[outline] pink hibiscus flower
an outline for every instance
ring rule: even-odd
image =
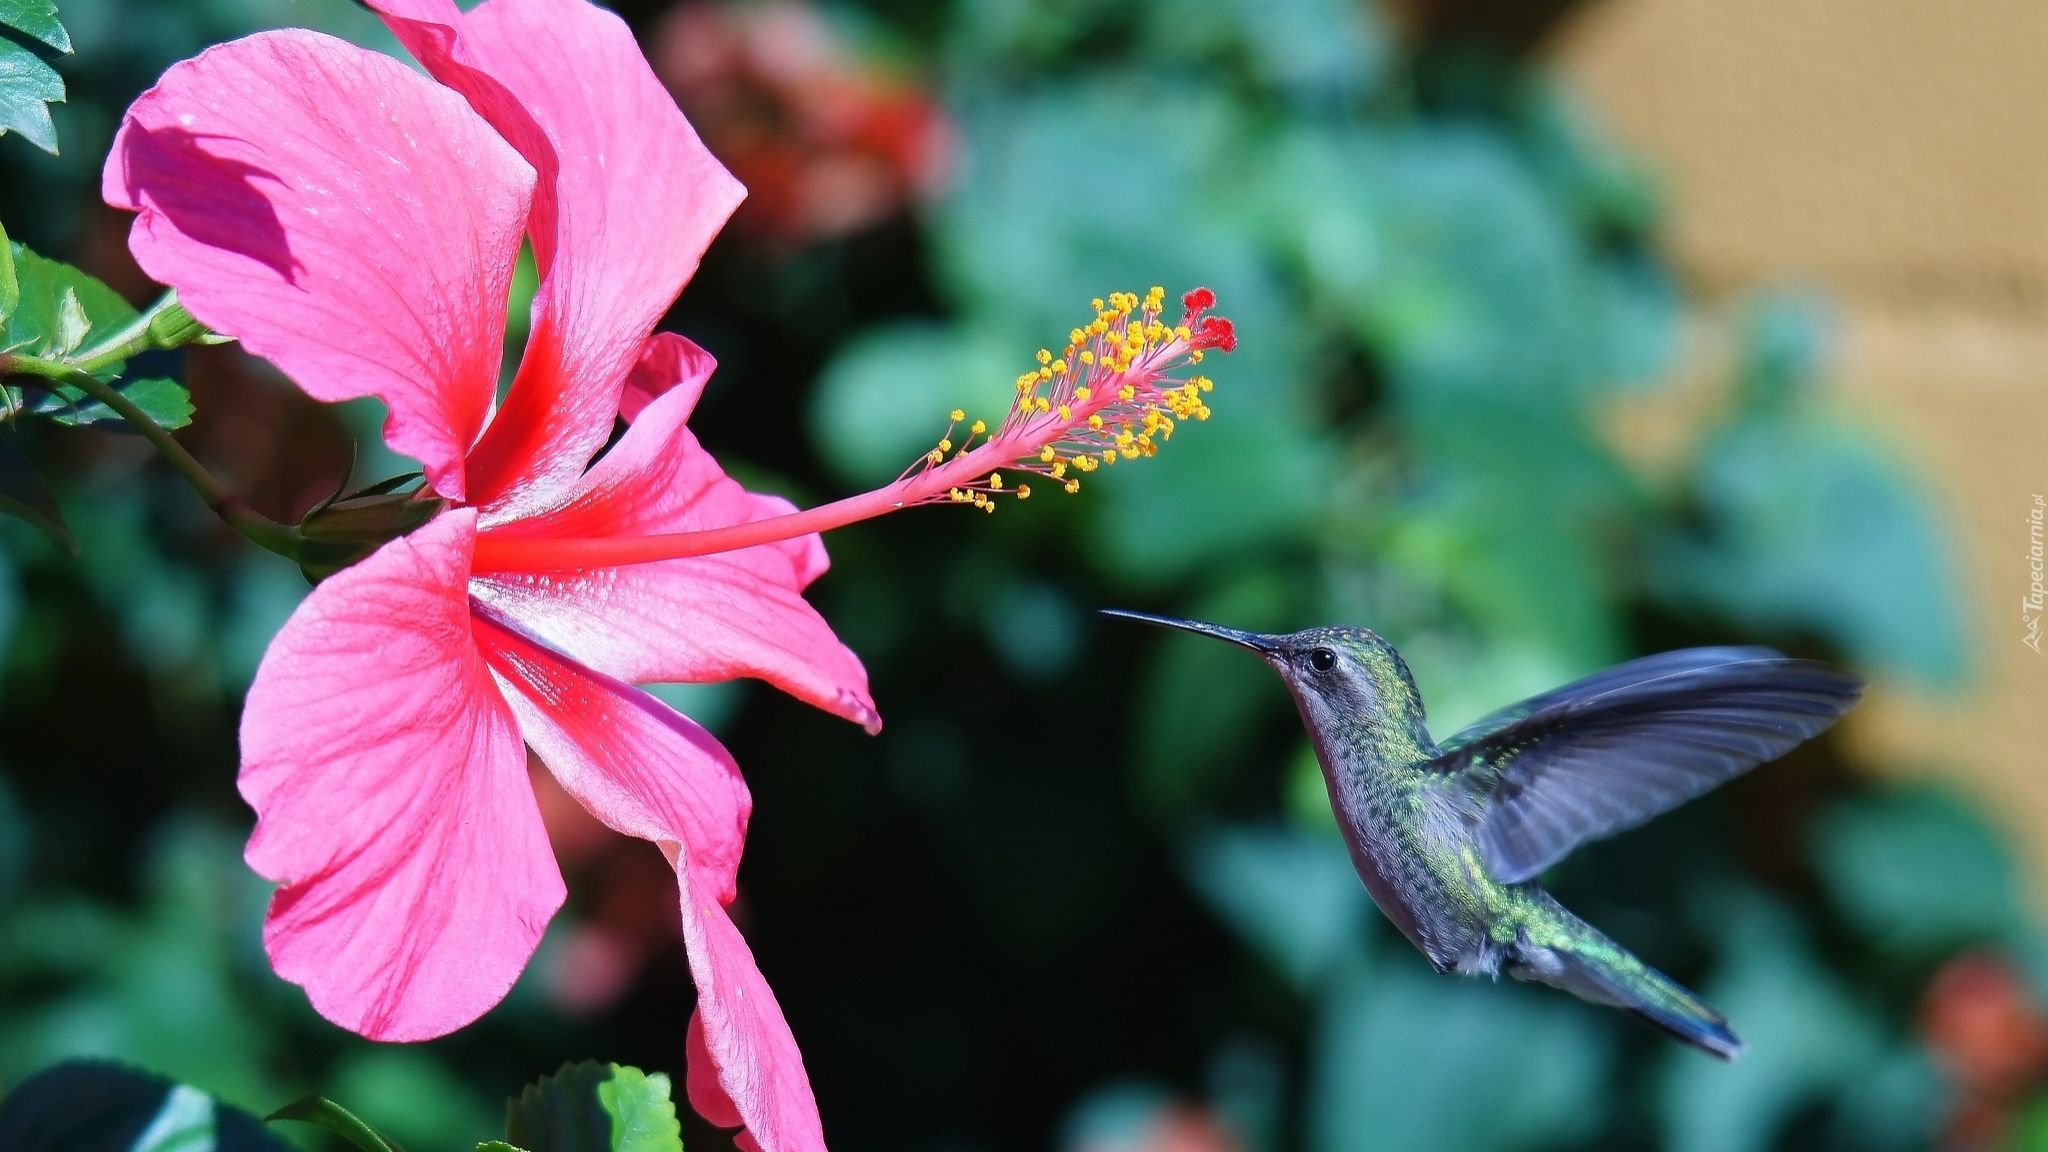
[[[861,666],[800,594],[827,566],[815,535],[690,559],[597,572],[474,576],[470,560],[478,538],[683,531],[784,514],[787,503],[746,493],[696,444],[685,423],[712,361],[680,336],[649,335],[744,192],[698,142],[617,18],[575,0],[498,0],[464,17],[448,0],[392,0],[379,8],[440,84],[387,57],[297,29],[250,36],[176,66],[128,112],[104,174],[107,201],[138,212],[130,247],[146,272],[178,288],[187,307],[326,401],[373,394],[388,406],[387,440],[418,460],[449,511],[316,587],[269,648],[246,704],[240,789],[260,817],[246,854],[253,868],[281,884],[264,932],[272,962],[332,1021],[376,1039],[419,1040],[461,1028],[506,995],[565,896],[526,774],[528,745],[571,793],[614,829],[657,843],[675,868],[699,1007],[692,1028],[691,1100],[713,1121],[745,1124],[763,1149],[822,1148],[816,1108],[787,1024],[723,906],[732,899],[750,800],[732,759],[709,734],[627,683],[759,677],[871,729],[879,727]],[[510,279],[522,236],[530,238],[541,275],[531,339],[506,403],[492,414]],[[594,467],[623,405],[632,427]]]
[[[658,845],[678,876],[682,926],[699,1002],[688,1028],[690,1102],[716,1124],[744,1126],[743,1147],[780,1152],[823,1148],[818,1112],[788,1025],[729,916],[750,801],[733,760],[710,734],[630,685],[756,677],[875,731],[879,726],[861,666],[801,596],[827,565],[817,532],[918,503],[954,501],[992,510],[996,494],[1030,495],[997,466],[1045,476],[1074,492],[1081,472],[1154,453],[1180,420],[1207,418],[1208,379],[1170,374],[1235,341],[1205,289],[1188,294],[1179,325],[1165,323],[1163,292],[1112,295],[1058,355],[1042,349],[997,430],[976,421],[883,488],[806,511],[742,490],[699,446],[685,424],[713,363],[681,336],[651,333],[743,193],[692,133],[617,19],[578,0],[491,0],[465,16],[448,0],[378,0],[374,5],[430,74],[310,31],[259,33],[177,65],[127,113],[105,170],[105,199],[137,213],[130,249],[205,324],[236,337],[320,400],[375,396],[387,406],[386,441],[423,464],[422,524],[316,586],[270,646],[245,705],[241,791],[259,817],[246,857],[280,886],[264,931],[272,964],[334,1022],[381,1040],[427,1039],[464,1026],[506,995],[565,895],[528,782],[526,748],[600,821]],[[540,275],[530,340],[504,404],[492,410],[507,294],[521,237],[531,242]],[[630,428],[592,464],[621,416]]]

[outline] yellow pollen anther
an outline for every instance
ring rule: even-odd
[[[927,467],[946,468],[972,458],[979,470],[993,466],[1013,469],[1009,483],[1001,471],[981,471],[982,478],[946,491],[945,499],[994,511],[993,495],[1030,496],[1031,485],[1017,482],[1016,472],[1041,475],[1071,494],[1079,491],[1082,476],[1098,469],[1153,456],[1171,436],[1178,421],[1207,419],[1211,413],[1204,397],[1214,386],[1205,375],[1176,371],[1203,359],[1193,323],[1173,323],[1163,287],[1153,286],[1144,293],[1115,292],[1091,301],[1094,315],[1085,325],[1068,330],[1066,343],[1035,350],[1035,367],[1016,376],[1016,395],[996,432],[986,420],[967,421],[965,409],[953,409],[948,433],[926,457]],[[906,473],[901,482],[916,483],[921,477]],[[961,426],[967,429],[957,446],[953,437]],[[1205,320],[1200,340],[1212,338]]]

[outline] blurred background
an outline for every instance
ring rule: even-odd
[[[733,472],[804,502],[874,486],[930,445],[950,408],[999,405],[1019,362],[1111,289],[1214,287],[1243,342],[1216,365],[1218,414],[1152,462],[992,517],[922,509],[838,533],[815,600],[867,663],[888,728],[876,739],[751,684],[664,691],[735,750],[757,799],[738,915],[797,1032],[835,1148],[1129,1152],[1399,1149],[2048,1149],[2048,776],[2048,660],[2021,642],[2048,355],[2048,10],[2027,0],[1943,6],[1754,0],[1123,0],[873,0],[872,4],[619,4],[700,133],[752,192],[669,320],[720,358],[695,427]],[[223,531],[139,443],[99,432],[23,426],[84,549],[73,561],[10,520],[0,543],[0,1083],[67,1055],[119,1054],[262,1112],[311,1089],[338,1098],[418,1152],[492,1135],[502,1097],[563,1060],[593,1056],[679,1073],[690,990],[659,855],[606,833],[541,784],[572,896],[522,985],[478,1026],[427,1046],[375,1046],[327,1027],[264,963],[257,934],[267,890],[238,860],[251,818],[234,794],[236,712],[263,645],[305,591],[297,571]],[[1440,979],[1373,912],[1337,840],[1313,761],[1279,682],[1238,651],[1097,620],[1094,607],[1127,606],[1275,630],[1338,622],[1372,625],[1407,653],[1440,736],[1496,706],[1633,655],[1695,643],[1763,643],[1856,666],[1875,689],[1839,732],[1640,831],[1578,852],[1552,878],[1562,900],[1724,1009],[1751,1048],[1729,1067],[1549,990]],[[223,38],[292,23],[391,48],[376,22],[341,0],[62,0],[73,41],[59,159],[0,139],[0,217],[16,240],[83,265],[140,304],[156,294],[125,254],[126,220],[97,203],[97,169],[121,109],[169,64]],[[176,359],[200,409],[184,440],[274,516],[298,515],[355,466],[359,484],[406,470],[376,446],[377,410],[317,406],[229,346]],[[691,1117],[691,1149],[730,1146]]]

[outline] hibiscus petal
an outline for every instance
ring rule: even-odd
[[[737,1145],[752,1152],[825,1152],[822,1127],[801,1056],[778,1003],[737,928],[704,883],[687,870],[679,870],[684,937],[699,999],[687,1033],[686,1091],[693,1108],[715,1125],[745,1127]]]
[[[745,676],[761,677],[808,702],[878,731],[879,725],[862,665],[800,593],[824,566],[823,545],[813,536],[707,556],[605,569],[539,573],[492,573],[472,581],[472,595],[578,660],[628,682],[709,682]],[[524,536],[586,537],[686,531],[741,523],[789,511],[787,503],[747,493],[701,448],[682,420],[693,397],[672,391],[654,401],[557,507],[533,517],[491,526],[489,531]]]
[[[435,77],[466,95],[474,107],[525,153],[541,175],[530,230],[542,281],[535,299],[532,335],[507,401],[469,461],[475,478],[472,501],[512,513],[547,501],[577,477],[609,436],[625,380],[647,337],[696,269],[702,253],[744,196],[744,190],[707,150],[655,76],[626,26],[616,16],[581,0],[490,0],[464,16],[447,0],[374,0],[395,33]]]
[[[455,500],[466,496],[463,456],[476,440],[494,397],[502,349],[505,300],[534,185],[534,169],[456,95],[392,59],[317,33],[295,30],[255,34],[175,65],[128,111],[104,169],[102,195],[114,207],[137,211],[129,246],[143,270],[174,288],[193,315],[276,364],[307,393],[325,402],[374,395],[390,410],[384,436],[394,450],[419,459],[436,491]]]
[[[570,795],[613,830],[652,842],[678,841],[686,846],[691,864],[723,901],[734,895],[751,800],[737,766],[721,744],[698,725],[642,691],[583,666],[486,616],[477,620],[477,638],[528,743]]]
[[[658,332],[645,343],[628,377],[620,399],[620,417],[630,423],[655,399],[672,391],[684,392],[689,398],[682,404],[685,421],[716,368],[716,361],[708,352],[687,338],[672,332]]]
[[[240,792],[260,817],[245,854],[255,871],[281,884],[265,925],[265,944],[278,974],[306,988],[316,1009],[333,1022],[378,1040],[418,1040],[446,1034],[472,1021],[505,997],[565,894],[526,773],[526,759],[514,720],[473,640],[466,585],[476,514],[452,511],[320,584],[304,601],[268,649],[250,690],[242,722]]]
[[[777,1002],[723,906],[732,900],[750,800],[736,766],[720,744],[695,724],[631,686],[596,672],[484,615],[477,618],[477,637],[528,741],[566,790],[615,830],[657,843],[677,873],[684,935],[700,1005],[690,1024],[690,1100],[713,1124],[744,1127],[760,1152],[822,1152],[824,1147],[817,1109],[797,1047]]]

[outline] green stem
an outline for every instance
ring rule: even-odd
[[[269,551],[295,560],[298,555],[299,531],[262,515],[215,477],[165,429],[118,390],[77,367],[31,356],[0,355],[0,379],[11,374],[33,375],[73,387],[106,405],[147,439],[223,521],[248,540]],[[91,354],[96,359],[123,337],[119,333]],[[107,364],[124,357],[122,353],[106,356]],[[149,347],[145,318],[142,347]]]

